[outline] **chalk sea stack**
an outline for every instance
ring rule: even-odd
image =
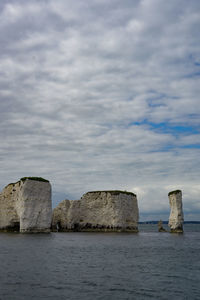
[[[83,195],[80,200],[63,200],[53,211],[52,226],[53,230],[66,231],[117,231],[138,232],[138,221],[139,215],[136,195],[130,192],[122,191],[96,191],[92,192],[89,192]]]
[[[48,180],[38,177],[23,177],[18,182],[9,184],[5,187],[0,195],[0,230],[9,231],[32,232],[50,232],[52,211],[51,194],[51,186]]]
[[[182,205],[182,194],[181,190],[174,190],[176,191],[172,191],[168,194],[170,206],[171,208],[168,226],[170,227],[172,233],[182,233],[183,231],[183,223],[184,219]]]

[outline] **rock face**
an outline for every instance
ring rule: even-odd
[[[64,231],[73,230],[77,227],[78,229],[78,225],[80,221],[80,200],[66,200],[68,199],[64,200],[60,203],[58,205],[53,211],[52,222],[52,226],[53,230],[59,230]]]
[[[175,190],[177,191],[173,191],[168,194],[169,200],[170,205],[171,209],[168,226],[171,228],[171,232],[175,232],[179,233],[183,232],[183,222],[184,220],[182,206],[182,194],[181,190]]]
[[[26,177],[28,178],[23,178],[19,181],[15,183],[10,184],[4,188],[0,196],[0,230],[10,230],[24,232],[50,232],[51,220],[52,214],[51,191],[51,186],[49,182],[41,178],[33,177]]]
[[[58,229],[64,231],[72,230],[85,231],[127,231],[138,232],[138,221],[139,215],[136,195],[130,192],[116,191],[98,191],[94,192],[89,192],[83,195],[80,200],[64,200],[53,210],[52,227],[54,231]]]

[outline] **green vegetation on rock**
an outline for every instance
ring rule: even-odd
[[[134,193],[126,191],[116,190],[104,190],[100,191],[91,191],[87,193],[103,193],[101,192],[109,193],[113,195],[116,195],[123,194],[136,196]]]
[[[172,191],[168,193],[168,197],[169,196],[173,194],[176,194],[181,193],[181,190],[174,190],[176,191]]]
[[[32,180],[44,182],[49,182],[49,180],[47,180],[41,177],[24,177],[22,178],[18,181],[13,183],[9,183],[5,188],[6,188],[12,185],[13,186],[21,181],[23,181],[23,182],[27,179]]]
[[[32,180],[44,182],[49,182],[49,180],[47,180],[41,177],[24,177],[20,179],[20,180],[24,182],[24,181],[28,179],[28,180]]]
[[[13,187],[16,183],[17,182],[13,183],[9,183],[5,188],[7,188],[7,187],[12,185]]]

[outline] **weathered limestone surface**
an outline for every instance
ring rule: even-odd
[[[139,215],[136,195],[132,193],[120,191],[98,191],[96,192],[89,192],[83,195],[80,200],[64,200],[54,209],[53,213],[52,226],[54,230],[58,229],[65,231],[69,230],[92,231],[129,231],[138,232],[138,221]]]
[[[68,230],[73,230],[79,222],[80,220],[80,200],[71,200],[65,199],[67,200],[64,200],[60,203],[58,205],[53,211],[52,222],[53,229]]]
[[[171,230],[171,232],[183,232],[183,223],[184,219],[182,207],[182,194],[181,190],[175,190],[177,191],[173,191],[168,194],[171,210],[168,224]]]
[[[0,229],[8,229],[8,230],[12,229],[16,229],[17,231],[19,224],[19,218],[16,207],[16,197],[18,193],[19,187],[19,182],[15,184],[10,184],[3,189],[2,193],[0,193]]]
[[[0,230],[14,230],[22,232],[49,232],[51,225],[52,210],[51,195],[51,184],[47,181],[40,181],[27,178],[11,184],[5,187],[0,195]]]

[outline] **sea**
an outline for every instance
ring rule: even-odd
[[[167,232],[158,232],[157,225],[147,224],[140,224],[138,234],[124,233],[86,233],[82,232],[39,234],[0,233],[0,300],[52,299],[65,300],[91,300],[156,299],[185,300],[200,299],[200,224],[185,224],[183,234],[171,234]]]

